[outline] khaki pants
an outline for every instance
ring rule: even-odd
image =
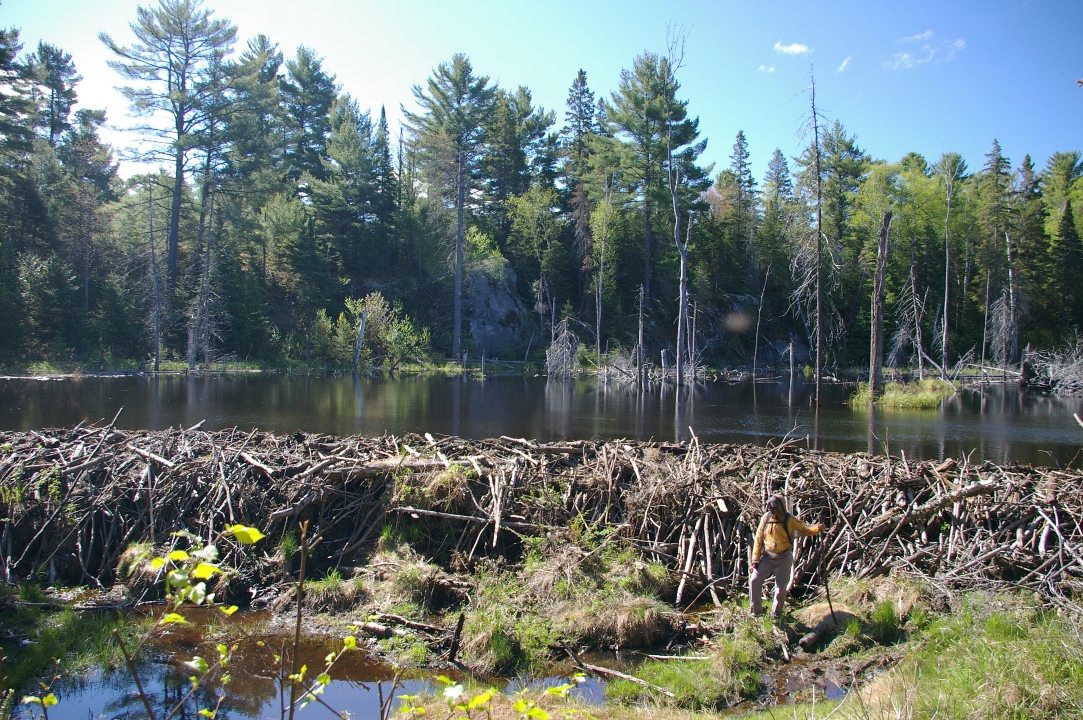
[[[765,552],[750,576],[750,601],[752,613],[757,616],[762,614],[762,596],[764,581],[773,576],[775,580],[775,587],[774,598],[771,610],[773,616],[777,618],[781,616],[787,596],[793,563],[793,547],[773,558]]]

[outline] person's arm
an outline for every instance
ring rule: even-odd
[[[752,565],[754,566],[758,563],[762,553],[765,525],[767,516],[766,514],[761,517],[756,533],[753,550],[752,561]]]
[[[802,536],[816,535],[824,530],[824,525],[820,523],[813,525],[808,525],[797,518],[791,515],[789,524],[787,529],[791,536],[795,533]]]

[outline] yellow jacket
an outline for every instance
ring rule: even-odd
[[[796,535],[805,536],[817,534],[821,531],[818,525],[809,526],[795,517],[788,515],[785,526],[774,517],[772,513],[768,512],[761,517],[756,533],[752,560],[753,564],[757,563],[765,550],[772,555],[778,555],[792,548],[792,538]]]

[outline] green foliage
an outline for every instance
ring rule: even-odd
[[[299,47],[288,60],[267,36],[258,36],[234,53],[236,29],[204,4],[168,0],[135,18],[132,42],[102,34],[140,133],[135,140],[166,168],[156,174],[120,180],[112,149],[98,136],[107,119],[99,110],[72,110],[81,79],[69,54],[45,41],[21,61],[17,30],[0,35],[0,148],[6,155],[0,191],[0,226],[19,229],[0,243],[0,364],[25,369],[39,363],[138,368],[154,351],[154,316],[161,300],[160,351],[165,358],[196,357],[188,338],[203,343],[203,358],[341,370],[350,366],[362,309],[371,310],[361,353],[365,368],[394,370],[449,353],[452,343],[460,159],[463,164],[464,268],[503,283],[509,264],[517,280],[508,301],[594,327],[601,310],[599,346],[636,344],[638,288],[647,285],[650,356],[675,342],[677,252],[670,241],[669,144],[681,179],[678,201],[682,216],[696,209],[687,269],[698,312],[698,344],[709,364],[747,365],[752,341],[725,320],[764,290],[761,350],[787,338],[808,339],[812,296],[808,282],[816,212],[814,158],[820,157],[829,366],[863,366],[866,362],[875,225],[884,209],[896,212],[887,275],[886,331],[901,341],[894,361],[913,365],[916,330],[926,354],[935,357],[947,321],[949,358],[984,344],[986,313],[1014,294],[1024,298],[991,353],[1002,362],[1017,362],[1021,346],[1052,347],[1069,339],[1083,320],[1083,298],[1070,279],[1083,270],[1083,165],[1078,151],[1054,152],[1041,170],[1026,156],[1017,173],[996,144],[979,172],[967,173],[962,157],[948,151],[934,164],[912,152],[894,162],[874,161],[839,120],[820,126],[820,146],[803,151],[792,170],[777,149],[758,190],[749,167],[759,150],[738,130],[728,165],[710,182],[698,163],[705,144],[669,59],[649,51],[629,59],[615,87],[595,95],[581,70],[569,91],[565,129],[556,132],[554,113],[536,105],[527,86],[498,86],[460,53],[441,63],[412,91],[419,104],[397,149],[384,114],[362,108],[323,66],[319,48]],[[1013,245],[1011,283],[1005,254],[1008,233]],[[945,312],[944,264],[951,259]],[[200,40],[176,46],[174,35]],[[473,310],[467,281],[465,315]]]
[[[991,603],[1002,607],[987,614],[977,609],[990,604],[990,598],[975,597],[971,606],[959,614],[933,622],[922,634],[922,642],[888,678],[887,689],[893,703],[905,702],[915,717],[929,716],[995,718],[1074,718],[1083,702],[1083,666],[1070,619],[1054,613],[1042,613],[1026,607],[1026,601],[1003,603],[1004,597]]]
[[[279,551],[282,557],[282,561],[287,567],[292,564],[293,559],[296,555],[299,548],[296,532],[293,530],[283,533],[279,543]]]
[[[878,398],[873,398],[866,383],[861,383],[857,391],[849,398],[849,404],[855,408],[865,406],[871,403],[884,407],[907,409],[934,409],[939,407],[944,399],[953,396],[956,392],[955,385],[935,378],[927,378],[921,381],[903,384],[897,383],[885,383],[883,394]]]
[[[755,652],[739,643],[733,642],[723,644],[716,657],[709,660],[676,661],[647,660],[636,668],[636,676],[652,685],[666,689],[676,697],[671,698],[641,685],[624,680],[614,680],[607,684],[606,691],[607,698],[620,703],[637,703],[649,699],[656,702],[693,710],[723,710],[742,698],[755,696],[759,689],[759,674],[754,668],[758,657]]]
[[[881,644],[888,644],[894,642],[899,636],[901,628],[901,622],[895,604],[890,600],[886,600],[877,604],[870,618],[872,637]]]

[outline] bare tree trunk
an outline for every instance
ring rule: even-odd
[[[367,319],[367,309],[362,311],[362,314],[358,331],[352,365],[352,370],[356,373],[359,361],[365,327]]]
[[[651,216],[651,210],[649,202],[650,186],[651,179],[648,162],[644,180],[644,281],[642,287],[644,296],[649,298],[650,294],[651,269],[652,259]]]
[[[822,285],[822,253],[823,247],[822,212],[822,185],[821,152],[819,141],[819,135],[818,116],[815,101],[815,88],[814,77],[811,77],[811,109],[814,134],[814,154],[816,181],[816,230],[817,234],[816,257],[816,311],[815,364],[815,404],[820,405],[822,380],[822,345],[823,341],[822,324],[822,302],[823,298]]]
[[[211,346],[212,329],[211,306],[213,274],[213,253],[212,249],[213,235],[213,220],[216,195],[216,188],[212,182],[210,193],[209,208],[210,223],[207,232],[204,263],[204,280],[201,301],[200,346],[203,357],[203,364],[205,368],[209,367],[211,359]]]
[[[691,320],[691,328],[688,339],[688,354],[690,367],[692,375],[691,380],[695,384],[697,373],[697,355],[696,340],[698,309],[698,302],[694,302]]]
[[[595,290],[596,298],[596,351],[597,363],[600,368],[601,364],[602,346],[601,336],[602,296],[602,272],[600,268],[596,282],[596,286]]]
[[[642,284],[639,293],[638,334],[637,371],[637,384],[642,387],[644,383],[644,326],[643,309],[645,292]]]
[[[167,254],[167,274],[169,289],[171,295],[176,284],[179,247],[179,232],[180,214],[183,186],[185,157],[183,152],[178,146],[175,150],[174,184],[172,194]],[[177,125],[177,137],[181,139],[184,135],[182,119],[178,118]]]
[[[160,344],[162,313],[162,301],[161,286],[156,257],[153,220],[153,181],[148,188],[148,220],[152,275],[155,299],[154,334],[154,370],[157,374],[160,370]]]
[[[754,346],[754,352],[752,372],[754,382],[757,375],[758,351],[758,345],[760,334],[760,330],[765,293],[770,273],[770,266],[768,266],[761,291],[758,307]]]
[[[941,379],[947,381],[946,373],[949,366],[949,342],[950,274],[950,216],[954,190],[955,174],[951,173],[947,178],[946,212],[945,225],[945,259],[943,312],[942,317],[942,352]]]
[[[919,381],[924,379],[924,361],[925,355],[923,342],[922,325],[924,317],[924,302],[917,297],[916,290],[916,278],[914,265],[912,258],[910,275],[911,287],[911,291],[914,308],[914,338],[915,348],[917,352]]]
[[[1007,364],[1015,361],[1018,354],[1018,314],[1016,292],[1014,280],[1014,270],[1010,234],[1005,230],[1009,298],[1010,324],[1009,341],[1010,345],[1006,354],[1005,369]],[[1006,371],[1003,375],[1006,381]]]
[[[458,159],[457,216],[457,224],[455,254],[455,277],[454,300],[453,335],[452,357],[457,361],[461,356],[462,300],[463,265],[464,225],[465,184],[465,152],[460,151]]]
[[[877,264],[874,277],[871,309],[872,319],[872,335],[870,345],[870,375],[869,384],[870,394],[875,400],[882,392],[883,336],[883,320],[885,297],[885,281],[890,229],[892,218],[892,212],[887,210],[884,214],[879,234]]]
[[[85,239],[83,277],[84,282],[83,293],[83,298],[84,304],[83,311],[86,316],[89,312],[89,298],[90,268],[93,249],[93,209],[91,208],[86,210],[85,217]]]
[[[680,257],[679,306],[676,370],[676,381],[678,386],[682,386],[686,380],[684,371],[687,360],[686,344],[687,340],[687,321],[688,313],[687,290],[687,251],[691,233],[691,217],[687,229],[687,236],[683,245],[677,241],[677,247]],[[676,204],[676,195],[674,191],[674,201]],[[677,224],[675,224],[675,233],[677,230]]]
[[[965,308],[967,295],[967,291],[970,281],[972,269],[972,256],[970,244],[970,232],[969,227],[965,235],[964,248],[965,254],[963,276],[961,284],[959,308],[957,327],[962,327],[965,315]]]
[[[985,377],[985,366],[987,339],[988,335],[989,315],[989,310],[991,286],[991,277],[988,273],[986,279],[985,299],[981,359],[981,369],[983,380]]]

